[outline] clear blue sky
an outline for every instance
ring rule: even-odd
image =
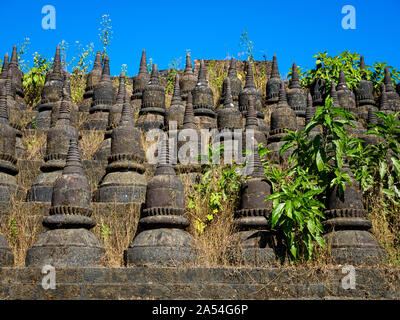
[[[264,53],[270,61],[274,52],[277,56],[281,75],[285,76],[294,60],[301,67],[314,67],[315,61],[312,56],[319,51],[327,51],[332,55],[345,50],[354,51],[364,55],[368,65],[376,61],[385,61],[396,68],[400,68],[400,1],[343,0],[325,1],[290,1],[244,0],[219,1],[215,0],[187,1],[165,1],[75,0],[61,1],[57,0],[35,1],[2,1],[0,54],[2,57],[7,50],[10,54],[13,44],[22,43],[25,37],[29,37],[31,43],[26,58],[32,62],[32,53],[36,51],[49,58],[54,56],[56,45],[63,40],[70,44],[67,53],[67,61],[76,54],[74,43],[78,41],[84,45],[94,42],[96,51],[101,49],[98,33],[102,14],[109,14],[114,33],[109,53],[112,74],[120,74],[122,64],[127,64],[129,77],[137,74],[141,51],[145,47],[148,57],[162,69],[166,69],[175,58],[182,57],[182,68],[186,51],[190,48],[193,58],[222,59],[228,56],[236,57],[243,49],[239,47],[239,38],[244,30],[248,30],[248,37],[254,44],[254,57],[262,61]],[[56,30],[42,30],[41,21],[44,16],[41,12],[43,5],[53,5],[56,10]],[[341,12],[343,5],[353,5],[356,10],[356,30],[344,30],[340,24],[344,16]]]

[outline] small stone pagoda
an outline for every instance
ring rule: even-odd
[[[0,233],[0,267],[12,267],[14,264],[14,256],[5,238]]]
[[[79,123],[79,109],[77,105],[72,101],[69,74],[65,73],[64,77],[63,90],[63,96],[62,100],[67,102],[69,104],[70,116],[70,121],[71,125],[78,129]],[[59,109],[60,109],[61,101],[60,103],[54,104],[53,107],[51,114],[51,118],[50,127],[54,126],[56,123],[58,119]]]
[[[6,95],[6,88],[4,86],[0,88],[0,204],[2,210],[9,205],[11,199],[16,199],[18,200],[24,198],[24,193],[21,187],[18,185],[16,177],[19,171],[17,165],[17,160],[15,157],[16,151],[16,131],[9,123]]]
[[[92,69],[87,76],[86,83],[85,91],[83,95],[83,100],[80,106],[79,107],[79,111],[84,112],[89,112],[89,109],[93,99],[93,94],[95,85],[100,81],[102,70],[101,52],[97,51],[94,64]]]
[[[100,182],[98,189],[94,196],[95,201],[100,202],[136,203],[144,202],[146,190],[146,178],[143,174],[145,170],[144,164],[145,160],[145,154],[141,142],[140,131],[134,126],[133,111],[129,102],[124,103],[119,125],[112,130],[111,139],[111,154],[108,158],[108,164],[105,175]]]
[[[254,98],[253,99],[254,108],[255,108],[260,130],[267,136],[269,132],[269,127],[268,123],[264,120],[265,117],[262,111],[263,109],[261,92],[256,88],[254,81],[252,64],[249,61],[247,64],[247,69],[245,86],[239,95],[239,109],[242,113],[243,119],[244,121],[249,104],[250,97]]]
[[[274,53],[270,77],[266,85],[266,103],[269,105],[275,105],[276,106],[279,100],[279,92],[282,80],[280,76],[277,61],[276,55]]]
[[[365,70],[366,69],[365,64],[364,58],[365,57],[361,56],[360,61],[360,68],[364,71],[362,74],[362,78],[359,83],[357,87],[356,93],[356,97],[358,110],[358,117],[366,121],[367,121],[369,109],[375,108],[374,90],[374,86],[372,82],[366,79],[366,75]]]
[[[161,153],[159,151],[159,161],[154,175],[149,181],[147,187],[145,204],[142,210],[136,235],[132,243],[125,252],[125,262],[127,266],[131,266],[156,265],[160,266],[179,265],[186,265],[194,261],[195,257],[195,251],[193,247],[194,238],[187,232],[183,230],[189,226],[189,221],[184,215],[184,191],[182,183],[176,174],[174,169],[170,163],[168,145],[168,138],[167,134],[162,141]]]
[[[107,126],[108,122],[108,116],[111,108],[114,103],[114,86],[111,80],[110,75],[109,58],[107,55],[104,60],[104,64],[100,81],[95,85],[93,93],[93,100],[89,112],[90,113],[87,119],[83,124],[83,128],[87,130],[105,130]]]
[[[8,52],[4,55],[3,63],[0,75],[0,80],[4,80],[7,79],[8,70],[9,66],[9,56]]]
[[[400,111],[400,97],[399,95],[394,89],[390,73],[388,67],[385,67],[385,73],[383,81],[383,83],[385,86],[385,91],[387,95],[387,102],[390,109],[394,112]]]
[[[139,113],[139,117],[136,123],[137,127],[146,132],[153,129],[163,129],[165,125],[165,116],[166,112],[165,101],[165,91],[164,87],[160,84],[159,75],[157,64],[154,64],[152,68],[152,72],[150,80],[143,91],[142,96],[142,101],[141,108]]]
[[[139,68],[139,72],[133,79],[133,90],[131,98],[131,103],[133,107],[135,112],[139,110],[142,104],[142,95],[145,88],[147,86],[150,79],[150,76],[147,70],[146,52],[144,49],[142,52],[140,64]]]
[[[254,141],[252,153],[249,157],[246,178],[241,187],[240,208],[234,212],[234,225],[237,231],[233,242],[238,244],[239,248],[232,248],[233,259],[238,259],[241,263],[257,266],[263,266],[274,263],[276,259],[275,250],[275,241],[273,232],[269,229],[268,220],[272,211],[272,201],[265,201],[271,194],[272,188],[266,179],[263,167],[258,154],[258,144],[256,140],[252,140]]]
[[[214,104],[214,97],[212,89],[208,86],[208,82],[206,76],[206,70],[204,60],[201,60],[197,83],[195,87],[192,91],[194,113],[196,118],[196,120],[200,129],[208,129],[217,128],[217,124],[216,115]]]
[[[387,92],[385,83],[382,83],[381,88],[381,94],[379,100],[379,111],[383,112],[387,114],[393,114],[394,112],[393,108],[392,110],[392,106],[389,102],[388,97],[388,92]]]
[[[287,130],[291,130],[293,131],[297,129],[297,121],[296,116],[293,111],[289,106],[287,102],[286,93],[286,89],[285,85],[282,81],[280,89],[278,107],[271,113],[271,129],[270,134],[268,138],[268,148],[272,150],[267,156],[272,160],[280,162],[287,160],[291,153],[291,149],[286,150],[282,155],[279,155],[279,149],[285,142],[280,140],[287,135]]]
[[[238,108],[234,103],[231,87],[231,81],[229,77],[225,79],[225,91],[224,95],[225,99],[223,106],[217,113],[217,117],[218,129],[222,130],[224,129],[228,129],[232,130],[237,129],[242,129],[242,117],[241,113]]]
[[[250,138],[254,138],[258,143],[262,143],[263,146],[266,147],[268,143],[267,139],[268,137],[261,131],[259,127],[255,109],[254,106],[254,98],[250,96],[248,110],[246,113],[245,124],[245,129],[243,133],[242,142],[242,151],[251,150],[253,146]]]
[[[224,144],[224,157],[225,161],[229,161],[228,158],[237,162],[240,163],[242,149],[241,145],[242,135],[242,115],[238,108],[234,104],[231,89],[231,81],[229,77],[226,80],[225,99],[223,107],[217,111],[217,117],[219,132],[213,136],[213,147]]]
[[[317,77],[318,78],[315,78],[311,84],[310,88],[310,92],[312,96],[313,105],[314,107],[323,106],[325,105],[325,97],[326,99],[325,90],[325,80],[322,79]],[[317,64],[317,70],[321,69],[321,64]]]
[[[34,121],[30,123],[30,127],[40,129],[49,129],[51,121],[51,113],[53,109],[58,107],[56,105],[60,103],[63,97],[64,74],[63,73],[61,67],[60,46],[58,44],[52,67],[47,73],[43,89],[41,96],[41,101],[37,108],[39,112]]]
[[[196,124],[192,102],[192,95],[190,91],[187,96],[183,125],[180,130],[177,130],[176,135],[174,131],[170,132],[170,137],[176,137],[175,142],[178,146],[177,150],[178,154],[170,152],[170,158],[174,157],[175,162],[177,163],[175,167],[178,173],[182,176],[188,176],[193,183],[196,183],[201,173],[201,166],[198,157],[201,153],[201,133]]]
[[[100,267],[105,253],[105,247],[90,230],[96,225],[95,221],[91,218],[92,212],[90,206],[91,194],[89,182],[85,175],[81,162],[80,150],[78,148],[76,139],[71,139],[65,166],[61,175],[54,183],[51,201],[50,216],[44,218],[42,224],[49,230],[41,234],[35,244],[27,251],[26,260],[26,266],[31,267],[42,267],[45,265],[50,265],[56,268],[71,267]]]
[[[93,157],[94,160],[101,160],[106,161],[108,157],[111,153],[111,135],[114,128],[118,126],[124,102],[126,102],[126,98],[127,94],[126,95],[125,78],[122,72],[119,78],[119,84],[116,102],[110,110],[108,117],[108,123],[106,129],[105,136],[104,134],[104,139],[100,144],[99,148],[95,153]]]
[[[50,202],[52,197],[53,185],[56,179],[61,176],[63,168],[65,167],[66,161],[71,139],[78,140],[78,130],[70,124],[70,105],[69,101],[63,99],[58,115],[58,119],[55,125],[48,130],[47,135],[46,154],[44,158],[45,163],[40,167],[41,173],[36,178],[27,196],[28,201],[45,202]]]
[[[181,96],[183,101],[187,101],[187,97],[189,92],[193,92],[192,91],[195,87],[197,83],[198,78],[194,73],[193,68],[192,70],[192,65],[190,53],[186,53],[186,64],[182,77],[180,77],[180,82]]]
[[[304,127],[305,121],[305,112],[307,104],[307,92],[301,88],[301,86],[298,75],[298,71],[296,63],[294,61],[292,68],[292,76],[291,80],[287,94],[287,100],[289,105],[293,110],[297,118],[299,127]]]
[[[358,181],[356,181],[347,164],[342,168],[350,174],[351,181],[351,185],[347,184],[342,195],[336,187],[331,189],[328,193],[326,207],[324,214],[327,220],[323,222],[324,228],[327,233],[324,237],[326,243],[331,252],[334,262],[338,264],[350,264],[354,265],[365,264],[369,265],[380,262],[383,256],[383,252],[379,245],[372,235],[369,231],[372,226],[371,222],[366,218],[367,214],[363,207],[362,196]]]
[[[336,90],[337,92],[338,100],[340,107],[351,113],[355,116],[357,116],[357,109],[355,97],[354,93],[348,88],[343,70],[341,69],[339,74],[339,78],[338,83]]]
[[[175,85],[172,99],[170,107],[167,110],[167,128],[174,127],[178,128],[178,129],[182,127],[185,110],[185,107],[181,96],[180,83],[180,78],[178,72],[175,77]],[[175,126],[172,125],[175,120]]]
[[[26,104],[24,99],[23,82],[23,74],[21,70],[19,69],[18,60],[17,47],[15,46],[14,45],[13,49],[7,72],[9,74],[8,77],[12,82],[13,87],[15,88],[16,95],[15,99],[17,108],[22,109],[26,109]]]
[[[222,86],[222,92],[220,100],[220,104],[224,104],[225,100],[225,97],[227,89],[227,84],[228,78],[230,81],[231,93],[233,101],[234,106],[237,108],[239,107],[239,96],[242,90],[242,84],[241,80],[237,77],[236,59],[232,58],[230,62],[230,63],[227,76],[224,80]]]

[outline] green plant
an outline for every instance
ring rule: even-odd
[[[347,135],[346,126],[352,126],[350,119],[354,118],[351,114],[340,108],[332,108],[332,99],[327,97],[325,106],[317,108],[315,115],[303,130],[292,131],[288,130],[288,135],[281,139],[285,141],[280,150],[280,154],[289,149],[293,150],[289,158],[290,168],[281,172],[274,168],[266,170],[266,175],[270,180],[273,186],[273,194],[266,200],[273,200],[273,212],[270,220],[271,226],[284,233],[291,260],[297,260],[303,258],[311,260],[315,242],[322,247],[326,246],[321,236],[323,229],[320,220],[324,218],[323,214],[325,193],[330,188],[337,187],[339,193],[343,193],[347,184],[351,183],[349,174],[344,168],[346,154],[355,148],[356,140]],[[316,127],[320,128],[320,134],[310,135],[311,130]]]
[[[24,72],[24,73],[28,71],[28,60],[27,62],[24,58],[29,48],[30,44],[30,38],[26,38],[28,37],[24,38],[22,43],[17,45],[17,48],[19,48],[17,56],[18,58],[19,66],[20,70]]]
[[[360,143],[358,147],[351,155],[352,159],[351,163],[357,179],[360,181],[363,191],[372,195],[382,195],[384,199],[383,203],[386,207],[390,204],[396,206],[400,206],[400,122],[398,119],[399,111],[395,114],[386,114],[382,112],[375,112],[381,122],[374,125],[365,134],[376,136],[378,144],[369,144],[364,148]]]
[[[109,226],[108,226],[103,223],[101,225],[101,229],[100,231],[101,237],[103,240],[107,240],[111,234],[111,230]]]
[[[111,44],[113,32],[111,22],[110,15],[106,14],[102,15],[102,16],[100,24],[101,26],[99,29],[100,33],[99,34],[100,42],[101,42],[103,46],[102,51],[102,61],[104,61],[106,54],[107,50]]]
[[[247,30],[244,30],[239,39],[239,46],[243,51],[243,52],[239,54],[243,54],[246,56],[246,60],[249,61],[254,61],[254,57],[253,53],[254,45],[252,41],[248,39],[248,34]]]
[[[216,215],[221,214],[222,211],[227,202],[234,202],[234,199],[237,198],[241,182],[241,177],[237,170],[238,166],[235,164],[222,164],[222,160],[224,149],[223,145],[213,149],[210,144],[208,147],[208,156],[201,156],[206,163],[202,166],[205,171],[199,184],[194,185],[195,193],[189,196],[189,201],[188,208],[197,211],[195,223],[195,228],[201,234],[207,226],[213,221]],[[216,157],[220,157],[220,161],[216,163]],[[205,211],[201,210],[205,207]]]
[[[45,80],[45,76],[48,71],[51,67],[51,63],[46,60],[46,59],[36,52],[33,55],[34,67],[30,68],[28,72],[24,74],[23,80],[23,84],[25,95],[25,100],[29,105],[33,106],[39,103],[41,96],[41,92],[43,88]]]
[[[180,58],[174,58],[174,60],[169,64],[169,68],[167,77],[167,81],[166,94],[172,94],[175,86],[175,77],[181,67],[182,61],[182,57],[178,57]]]
[[[10,234],[11,243],[10,244],[14,246],[16,245],[19,233],[18,224],[15,218],[14,217],[10,217],[8,220],[8,226]]]
[[[340,70],[343,70],[345,75],[347,84],[350,89],[355,89],[362,78],[365,74],[366,79],[374,82],[376,94],[379,95],[380,87],[384,74],[384,69],[387,65],[391,73],[393,83],[395,79],[400,80],[400,72],[391,66],[389,66],[385,63],[375,62],[373,66],[366,65],[366,69],[360,69],[360,56],[357,52],[352,53],[348,51],[344,51],[335,56],[329,56],[326,50],[325,52],[320,52],[312,57],[316,59],[316,67],[312,69],[303,72],[301,68],[299,69],[299,77],[303,87],[310,87],[315,78],[319,78],[326,81],[326,93],[329,93],[331,81],[339,82],[338,81]],[[292,75],[292,70],[290,70],[288,75]]]

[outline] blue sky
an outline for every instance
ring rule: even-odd
[[[3,1],[2,6],[0,53],[2,57],[7,50],[10,54],[13,44],[22,43],[25,36],[30,38],[29,50],[25,58],[32,63],[32,54],[36,51],[48,58],[54,57],[56,45],[64,39],[68,44],[67,61],[76,55],[75,40],[84,45],[94,42],[96,51],[101,49],[98,33],[102,14],[110,14],[113,36],[109,51],[112,74],[120,74],[122,64],[128,65],[128,76],[137,74],[141,51],[145,47],[148,57],[162,69],[167,69],[174,59],[181,59],[183,68],[186,50],[190,49],[193,58],[216,59],[223,59],[230,55],[236,57],[244,50],[239,45],[239,38],[245,29],[254,45],[253,53],[256,60],[263,60],[264,53],[268,60],[272,60],[272,55],[276,53],[281,75],[285,76],[294,60],[301,67],[314,67],[316,61],[311,57],[319,51],[327,51],[332,55],[347,50],[364,54],[367,65],[377,61],[384,61],[396,68],[400,68],[400,1],[337,0],[331,1],[269,1],[265,0],[227,1],[208,0],[196,1],[160,1],[80,0],[58,1],[54,0],[38,1]],[[53,5],[56,10],[56,30],[44,30],[41,25],[44,16],[41,12],[43,5]],[[356,10],[356,30],[343,29],[341,23],[344,16],[341,12],[343,5],[352,5]]]

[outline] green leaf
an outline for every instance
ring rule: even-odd
[[[316,162],[318,170],[318,171],[322,171],[324,168],[324,163],[321,156],[320,151],[318,151],[316,157]]]
[[[283,212],[284,206],[285,208],[285,203],[281,203],[273,210],[271,218],[271,227],[273,228],[276,224],[280,218]]]

